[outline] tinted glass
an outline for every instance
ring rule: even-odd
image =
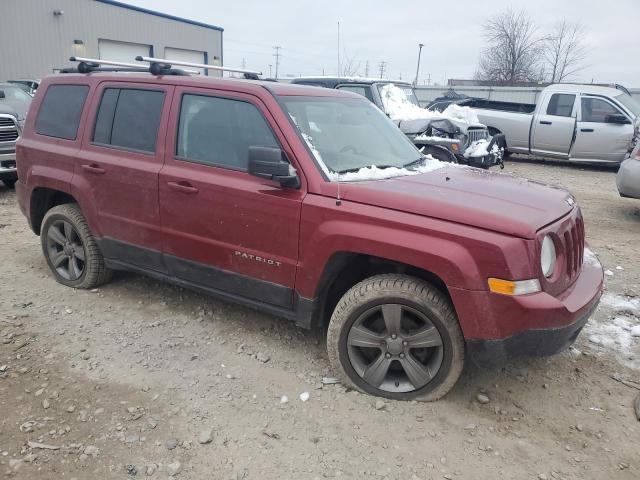
[[[572,113],[575,100],[575,95],[569,94],[553,94],[550,99],[547,110],[547,114],[557,116],[570,117]]]
[[[45,135],[72,140],[76,138],[79,124],[85,100],[89,90],[89,86],[77,85],[53,85],[48,88],[39,110],[36,120],[36,131],[38,134]]]
[[[183,96],[179,122],[176,153],[178,157],[206,164],[246,171],[248,164],[248,152],[250,146],[280,147],[263,116],[255,106],[243,101],[187,94]]]
[[[97,116],[96,121],[93,138],[93,142],[104,144],[110,144],[111,140],[111,133],[114,115],[117,102],[120,91],[119,89],[106,89],[103,94]]]
[[[621,114],[619,110],[604,100],[597,98],[582,98],[582,121],[586,122],[605,123],[607,116]]]
[[[360,95],[364,97],[373,102],[373,97],[371,92],[371,88],[369,86],[347,85],[343,85],[338,87],[338,89],[343,90],[349,91]]]

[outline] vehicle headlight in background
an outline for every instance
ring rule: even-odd
[[[556,261],[556,251],[554,243],[552,238],[548,234],[543,240],[541,250],[541,267],[543,275],[547,278],[551,277],[554,273]]]

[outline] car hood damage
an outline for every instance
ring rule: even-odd
[[[341,196],[345,200],[441,219],[523,238],[534,238],[538,230],[570,212],[574,204],[574,198],[564,189],[508,175],[467,167],[451,165],[422,174],[348,184],[343,187]]]

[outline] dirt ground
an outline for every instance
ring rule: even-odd
[[[130,478],[225,479],[310,479],[333,478],[374,479],[640,479],[640,425],[632,409],[640,379],[640,338],[637,326],[640,322],[640,201],[619,198],[613,171],[510,161],[505,170],[525,177],[569,187],[583,207],[588,240],[608,271],[604,300],[573,349],[554,357],[518,361],[499,369],[481,370],[467,364],[460,382],[444,400],[431,404],[380,401],[322,380],[335,375],[329,367],[322,334],[306,332],[283,320],[131,274],[118,274],[113,282],[95,291],[77,291],[55,283],[48,271],[38,243],[18,209],[14,192],[0,185],[0,477],[26,479],[125,479]],[[487,405],[475,401],[481,391],[491,399]],[[308,391],[309,399],[303,403],[298,395]]]

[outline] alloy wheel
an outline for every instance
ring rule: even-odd
[[[65,220],[54,220],[46,232],[47,238],[46,237],[47,253],[50,261],[57,273],[63,278],[67,280],[74,281],[81,278],[85,270],[85,258],[86,258],[84,246],[78,233],[71,223]]]
[[[437,374],[442,364],[444,350],[442,338],[438,330],[425,314],[411,307],[401,304],[381,304],[368,309],[357,318],[351,326],[347,339],[347,351],[349,360],[354,370],[364,382],[373,387],[387,392],[402,393],[418,390],[427,385]]]

